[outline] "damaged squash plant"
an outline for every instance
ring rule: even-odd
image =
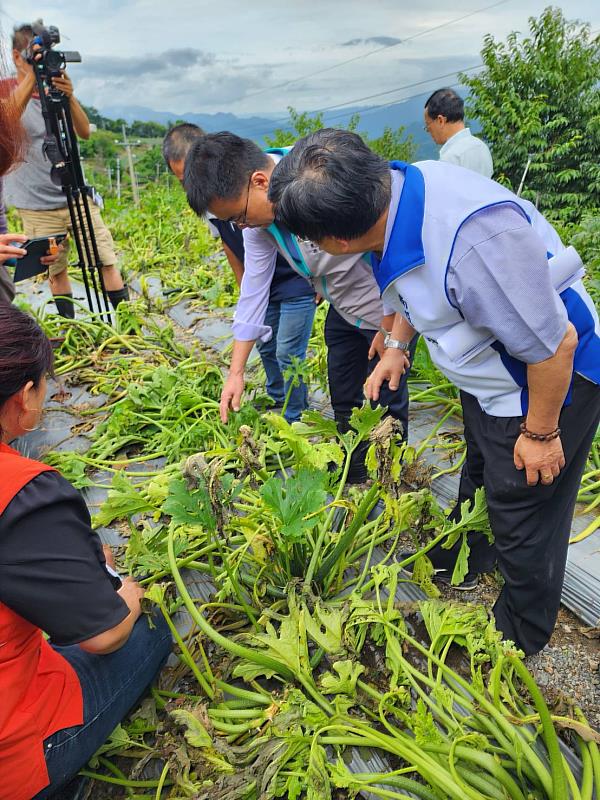
[[[375,797],[405,800],[408,792],[418,798],[553,800],[589,797],[598,784],[598,736],[582,721],[566,719],[584,756],[583,792],[560,750],[556,730],[563,720],[551,714],[512,644],[503,642],[488,617],[472,607],[427,601],[405,611],[394,600],[400,572],[397,565],[376,568],[373,597],[355,591],[344,600],[310,602],[292,589],[287,599],[266,609],[256,628],[233,637],[220,634],[189,595],[178,568],[172,537],[168,538],[172,573],[182,600],[204,637],[230,655],[229,665],[220,658],[218,674],[205,666],[201,681],[209,684],[206,700],[182,698],[171,710],[171,719],[184,729],[189,748],[185,760],[172,756],[164,768],[177,786],[174,796],[259,800],[278,798],[332,800],[335,790],[348,790],[350,797],[364,791]],[[453,643],[466,649],[471,663],[459,672],[446,663]],[[421,643],[409,630],[416,612],[426,621],[430,644]],[[382,660],[374,671],[367,667],[366,651],[380,652]],[[368,768],[361,753],[378,752],[378,769]],[[240,679],[253,690],[238,688]]]
[[[162,512],[171,518],[170,530],[176,543],[194,531],[194,540],[205,536],[205,545],[214,545],[216,557],[210,562],[218,600],[242,599],[258,611],[274,598],[285,598],[291,585],[300,586],[304,595],[332,596],[368,585],[371,565],[394,558],[399,535],[410,530],[415,539],[428,542],[400,565],[418,561],[416,577],[428,574],[422,567],[425,553],[435,545],[453,546],[462,535],[463,541],[456,577],[461,581],[467,562],[466,530],[490,531],[481,492],[472,510],[465,506],[460,522],[450,522],[428,490],[397,493],[402,452],[392,426],[384,421],[385,435],[380,432],[383,411],[366,406],[353,412],[350,433],[339,435],[335,423],[311,411],[303,417],[303,422],[290,425],[276,415],[266,415],[267,423],[276,433],[256,437],[242,425],[236,449],[240,464],[236,474],[231,469],[231,460],[192,457],[186,467],[186,478],[172,480]],[[369,462],[375,465],[372,485],[364,490],[345,491],[350,458],[360,442],[373,437]],[[292,453],[292,470],[275,474],[266,467],[266,451],[280,450],[281,443]]]

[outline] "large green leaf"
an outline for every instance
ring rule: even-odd
[[[319,523],[319,516],[311,516],[322,508],[326,500],[326,492],[324,486],[327,476],[322,473],[306,469],[302,469],[293,475],[287,478],[272,477],[266,481],[259,491],[265,504],[274,514],[281,524],[280,533],[290,541],[298,541],[303,539],[306,533],[314,528]]]

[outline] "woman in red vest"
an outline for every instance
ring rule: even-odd
[[[80,494],[56,471],[39,462],[25,458],[8,444],[39,424],[45,399],[47,374],[52,364],[52,351],[49,342],[35,320],[4,301],[0,305],[0,800],[26,800],[48,798],[72,779],[151,684],[171,650],[171,637],[162,617],[155,617],[152,629],[139,607],[144,591],[132,577],[121,580],[107,569],[104,550],[90,523],[89,512]]]

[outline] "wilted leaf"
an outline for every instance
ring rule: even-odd
[[[323,675],[320,682],[322,690],[328,694],[333,694],[344,693],[349,695],[353,695],[356,689],[356,684],[361,674],[365,672],[365,667],[361,664],[347,660],[342,661],[337,661],[332,664],[332,667],[337,676],[329,672]]]
[[[198,715],[186,709],[174,709],[169,712],[174,721],[178,724],[186,728],[184,735],[189,744],[198,748],[213,748],[212,738],[200,720]]]

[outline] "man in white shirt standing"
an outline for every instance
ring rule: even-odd
[[[443,88],[437,90],[430,96],[425,105],[424,116],[425,129],[437,145],[441,145],[440,159],[472,170],[490,178],[493,173],[492,157],[488,147],[481,139],[472,135],[470,129],[464,124],[464,101],[452,88]]]

